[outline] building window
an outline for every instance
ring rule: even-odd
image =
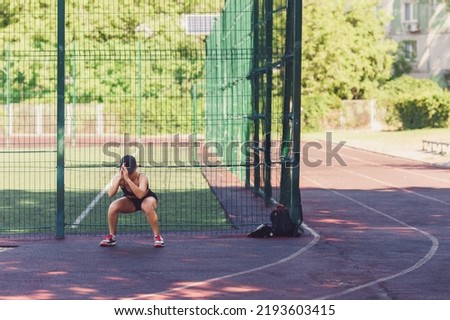
[[[417,55],[417,42],[415,41],[409,40],[401,42],[401,45],[405,58],[410,61],[416,61]]]
[[[404,2],[403,5],[403,21],[406,22],[416,22],[417,20],[417,4],[413,2]]]

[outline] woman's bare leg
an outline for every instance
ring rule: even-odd
[[[157,208],[157,200],[153,197],[146,197],[142,203],[141,207],[144,212],[155,236],[159,235],[160,233],[158,221],[158,218],[156,210]]]
[[[130,200],[125,197],[120,197],[122,198],[117,199],[110,204],[108,211],[109,234],[114,235],[116,235],[117,230],[118,218],[120,213],[130,213],[136,211],[135,207],[131,200]]]

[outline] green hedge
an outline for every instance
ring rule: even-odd
[[[378,109],[383,108],[386,115],[385,120],[388,125],[393,128],[404,129],[414,129],[428,127],[446,127],[448,122],[449,94],[442,89],[436,82],[428,79],[417,79],[410,76],[404,76],[388,82],[382,87],[377,95],[378,105]]]
[[[426,95],[419,97],[412,97],[396,102],[395,107],[398,113],[402,123],[402,129],[417,129],[429,127],[434,128],[443,128],[448,127],[448,123],[450,112],[450,95],[447,93],[442,93],[439,95]]]

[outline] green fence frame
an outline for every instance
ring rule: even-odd
[[[174,145],[188,146],[192,162],[180,164],[172,161],[165,163],[156,161],[156,165],[140,164],[143,170],[159,173],[162,181],[173,174],[180,174],[185,179],[200,176],[216,196],[215,201],[209,194],[193,202],[217,201],[213,209],[217,211],[238,211],[240,201],[253,201],[255,194],[262,196],[248,211],[258,211],[256,215],[231,224],[231,229],[243,232],[260,223],[264,223],[271,205],[279,202],[290,207],[291,217],[301,225],[303,218],[300,193],[300,122],[301,36],[302,0],[216,0],[224,5],[210,34],[196,37],[194,49],[181,45],[173,51],[168,47],[155,54],[154,46],[134,38],[116,53],[117,42],[104,44],[108,52],[99,47],[87,48],[73,31],[74,25],[79,22],[73,1],[62,0],[45,2],[39,3],[25,1],[38,15],[51,9],[50,16],[56,23],[56,38],[43,49],[38,49],[40,38],[36,35],[37,49],[17,49],[17,43],[11,46],[6,33],[3,48],[4,69],[0,79],[3,84],[4,114],[0,109],[0,116],[6,124],[4,132],[0,131],[0,156],[6,160],[30,157],[25,170],[40,171],[42,164],[54,180],[43,194],[31,192],[19,200],[25,202],[41,195],[40,204],[29,214],[40,216],[38,210],[54,211],[54,222],[30,221],[32,225],[8,231],[1,223],[10,217],[0,217],[0,236],[14,236],[23,232],[33,234],[50,231],[58,239],[64,238],[68,232],[77,234],[70,216],[80,201],[71,195],[85,187],[83,183],[75,185],[77,173],[82,173],[80,180],[96,177],[88,172],[101,168],[103,176],[114,170],[115,163],[100,163],[101,157],[85,160],[73,153],[100,143],[116,142],[119,133],[127,150],[128,145],[139,148],[139,144],[150,143],[160,149]],[[83,81],[92,79],[92,85],[98,83],[97,74],[82,75],[88,63],[95,63],[101,60],[117,59],[118,64],[128,60],[136,68],[127,80],[133,88],[124,99],[132,100],[132,111],[117,114],[120,132],[101,138],[95,135],[94,123],[88,128],[94,138],[84,138],[74,124],[81,127],[80,117],[85,117],[84,122],[94,121],[91,114],[83,113],[88,96],[79,95],[83,90]],[[23,97],[17,97],[17,64],[23,58],[31,64],[44,61],[43,65],[53,64],[45,81],[54,83],[55,93],[48,93],[42,106],[28,110],[41,102],[25,93]],[[23,143],[12,130],[11,114],[13,109],[37,112],[36,121],[51,121],[52,128],[44,137],[33,137],[31,120],[23,130],[28,135]],[[157,67],[158,59],[170,59],[171,54],[176,59],[183,55],[188,55],[194,69],[199,61],[205,61],[204,75],[186,79],[184,72],[188,65],[176,60],[172,72],[163,79],[153,78],[149,87],[148,69]],[[182,104],[192,102],[183,109],[186,114],[170,114],[166,117],[155,117],[154,109],[149,110],[148,98],[156,104],[161,101],[151,95],[165,94],[171,85],[181,92],[171,92],[173,102],[178,98]],[[10,194],[2,212],[7,212],[15,192],[22,193],[15,185],[8,190],[8,184],[4,183],[1,191]],[[223,191],[239,198],[235,207],[231,207],[220,198]],[[172,123],[172,117],[182,122],[182,128],[159,126],[162,122]],[[206,152],[211,157],[218,156],[220,161],[212,164],[201,161]],[[189,232],[197,227],[180,219],[180,228]],[[223,186],[214,185],[218,175],[226,174],[228,179]],[[83,195],[83,204],[96,194],[91,190]],[[141,230],[140,222],[130,219],[126,223]],[[219,224],[214,221],[206,228],[222,230]],[[10,1],[12,14],[20,14],[13,1]],[[162,5],[158,19],[168,19]],[[166,134],[171,136],[171,141],[157,140]],[[104,227],[105,221],[100,224],[92,223],[91,228]],[[170,3],[171,14],[181,15]],[[109,96],[120,105],[122,97]],[[21,29],[28,37],[34,31]],[[160,107],[170,109],[164,99]],[[74,117],[69,129],[67,118]],[[111,109],[106,109],[104,115],[111,115]],[[54,102],[47,101],[49,96],[54,96]],[[131,17],[127,22],[141,19]],[[44,30],[48,34],[54,34],[52,30]],[[51,108],[56,114],[46,113]],[[199,219],[205,219],[199,211]]]
[[[65,195],[65,121],[65,60],[66,62],[65,55],[66,46],[65,39],[65,0],[58,0],[57,43],[57,96],[57,192],[56,221],[56,238],[64,238],[65,232],[64,228],[65,226],[65,201],[64,203]]]
[[[274,0],[250,1],[229,1],[223,12],[221,23],[217,23],[207,42],[207,59],[206,68],[208,76],[206,87],[207,102],[206,111],[207,141],[219,141],[222,146],[234,143],[247,146],[250,151],[241,154],[240,159],[235,152],[223,154],[223,161],[231,166],[248,187],[252,186],[254,193],[262,195],[267,207],[274,201],[290,207],[291,217],[300,224],[303,220],[300,192],[300,102],[302,1],[289,0],[284,4],[277,0],[275,7]],[[278,159],[272,159],[277,156],[272,154],[273,120],[273,103],[274,69],[284,69],[281,132],[280,155]],[[286,32],[284,54],[274,59],[274,16],[286,10],[285,28]],[[281,165],[280,195],[278,200],[273,198],[272,183],[272,166],[276,163]],[[223,54],[222,46],[231,51],[225,56],[217,56],[217,53]],[[237,103],[235,97],[243,97]],[[234,93],[244,91],[243,95]],[[252,152],[252,161],[250,161],[250,152]]]

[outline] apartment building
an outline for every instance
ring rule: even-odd
[[[411,75],[418,78],[432,78],[438,80],[443,86],[447,86],[450,90],[450,0],[382,0],[381,5],[393,18],[388,28],[388,32],[391,38],[397,41],[400,45],[406,56],[413,68]]]

